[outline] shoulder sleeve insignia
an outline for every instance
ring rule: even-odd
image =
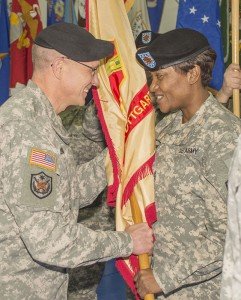
[[[31,180],[30,187],[33,194],[40,199],[42,199],[50,195],[52,191],[52,177],[51,177],[47,175],[43,172],[41,172],[37,174],[31,174]]]
[[[55,171],[56,169],[56,157],[53,153],[49,153],[49,152],[37,149],[31,149],[31,151],[29,159],[29,163],[30,165],[34,165],[51,171]]]

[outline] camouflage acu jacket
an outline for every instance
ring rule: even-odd
[[[241,226],[241,136],[239,139],[238,145],[235,151],[234,157],[232,162],[228,185],[228,219],[227,234],[225,244],[224,261],[222,279],[221,300],[241,300],[241,234],[240,230]]]
[[[154,231],[156,239],[153,258],[153,270],[155,278],[164,292],[158,299],[219,299],[221,274],[227,215],[226,210],[227,185],[229,165],[241,130],[241,121],[219,103],[211,94],[202,106],[189,122],[182,124],[182,115],[180,111],[172,114],[163,119],[156,127],[157,135],[157,149],[155,167],[155,197],[157,208],[158,220],[154,226]]]
[[[104,163],[106,151],[102,152],[99,156],[85,164],[77,166],[70,148],[68,135],[63,127],[60,119],[55,113],[48,99],[34,83],[30,81],[25,89],[9,99],[0,109],[0,273],[0,283],[1,299],[13,300],[20,299],[67,299],[67,292],[68,276],[65,269],[75,267],[130,254],[132,249],[131,237],[126,233],[95,231],[89,229],[77,222],[78,208],[91,203],[104,188],[106,184]]]

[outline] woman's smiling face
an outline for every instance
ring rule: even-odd
[[[188,107],[190,89],[190,85],[188,82],[188,73],[186,74],[176,71],[172,66],[167,68],[158,70],[159,71],[152,72],[152,82],[150,87],[150,91],[155,94],[157,104],[159,108],[163,113],[168,113],[180,109]]]

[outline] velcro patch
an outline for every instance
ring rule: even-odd
[[[36,149],[32,149],[31,152],[29,160],[29,164],[32,165],[38,166],[45,169],[52,171],[55,171],[56,169],[56,156],[53,154],[42,150]]]
[[[42,199],[50,195],[52,191],[52,177],[51,177],[47,175],[43,172],[41,172],[37,174],[31,174],[31,178],[30,187],[33,194],[40,199]]]

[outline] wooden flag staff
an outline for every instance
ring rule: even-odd
[[[143,222],[142,215],[142,214],[135,196],[133,192],[130,198],[130,202],[133,220],[135,224],[141,223]],[[139,265],[141,270],[147,269],[150,268],[150,263],[148,254],[142,254],[138,256],[139,258]],[[147,294],[144,298],[144,300],[154,300],[154,295],[152,294]]]
[[[232,7],[231,5],[232,14],[231,18],[232,22],[232,62],[238,64],[239,64],[239,0],[232,0]],[[234,89],[233,92],[233,113],[238,117],[240,117],[240,102],[239,89]]]

